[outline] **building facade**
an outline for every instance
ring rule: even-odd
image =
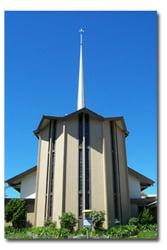
[[[127,223],[130,215],[130,208],[127,166],[125,139],[128,133],[124,121],[122,117],[112,118],[105,118],[85,108],[61,118],[53,117],[43,117],[38,128],[35,133],[39,139],[39,150],[37,176],[35,214],[35,225],[42,226],[45,220],[50,219],[59,222],[58,218],[65,212],[72,212],[78,219],[83,220],[83,211],[88,209],[93,210],[104,211],[106,217],[105,226],[113,225],[115,220],[119,220],[122,224]]]

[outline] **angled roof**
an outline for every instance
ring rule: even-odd
[[[20,192],[20,188],[21,182],[22,179],[29,174],[34,173],[32,172],[36,172],[37,168],[37,166],[35,166],[31,168],[11,178],[5,181],[10,186],[14,188],[18,191]],[[154,184],[154,181],[151,179],[141,174],[133,169],[129,167],[128,168],[128,173],[131,174],[138,179],[139,179],[141,187],[141,190],[143,190],[148,187]]]
[[[11,178],[5,181],[5,183],[6,183],[10,186],[14,188],[19,192],[20,192],[20,190],[21,180],[26,176],[34,172],[36,172],[37,166],[35,166],[31,168]]]
[[[134,176],[138,179],[139,179],[141,187],[141,190],[143,190],[148,187],[154,184],[154,181],[151,179],[145,176],[140,173],[129,167],[128,168],[128,172]]]
[[[43,115],[38,126],[36,130],[34,130],[34,134],[38,137],[38,135],[39,131],[45,127],[51,119],[52,120],[64,120],[69,119],[69,118],[77,115],[81,113],[84,113],[89,114],[102,120],[121,120],[125,129],[126,134],[128,135],[128,133],[124,118],[122,117],[124,116],[112,117],[106,117],[106,118],[94,112],[89,109],[85,108],[83,108],[79,110],[71,113],[67,115],[63,116],[57,116]]]

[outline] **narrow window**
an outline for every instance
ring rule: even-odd
[[[111,121],[111,150],[112,158],[113,174],[113,182],[114,198],[114,205],[115,215],[115,219],[119,220],[118,205],[118,197],[117,182],[116,164],[115,153],[115,148],[114,143],[115,145],[114,132],[114,125]]]
[[[87,113],[85,116],[85,209],[89,209],[90,207],[90,177],[89,160],[89,116]]]
[[[79,132],[79,154],[78,171],[79,169],[78,174],[78,208],[79,218],[82,218],[83,203],[82,198],[83,200],[82,191],[82,178],[83,174],[82,176],[83,160],[83,114],[80,114],[79,117],[78,134]]]
[[[55,153],[55,145],[56,125],[56,121],[51,122],[50,120],[49,136],[49,140],[50,140],[49,144],[48,157],[47,176],[46,190],[46,194],[45,211],[45,220],[52,217],[53,199],[53,191],[54,177]],[[51,131],[51,125],[52,127],[52,134]]]

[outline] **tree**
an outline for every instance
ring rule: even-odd
[[[145,224],[151,224],[152,223],[154,218],[153,218],[152,214],[151,214],[149,209],[144,207],[143,211],[140,213],[139,218],[139,222],[144,225]]]
[[[11,199],[7,204],[5,208],[5,218],[6,222],[12,222],[13,227],[16,228],[20,228],[24,226],[25,225],[26,215],[26,203],[24,199]]]

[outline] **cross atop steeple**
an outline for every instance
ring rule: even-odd
[[[78,101],[77,108],[78,110],[83,108],[85,107],[84,96],[84,80],[83,63],[83,35],[84,31],[82,28],[79,30],[80,36],[80,55],[79,68],[79,72],[78,89]]]
[[[82,28],[79,30],[80,36],[80,45],[84,44],[83,43],[83,36],[84,30]]]

